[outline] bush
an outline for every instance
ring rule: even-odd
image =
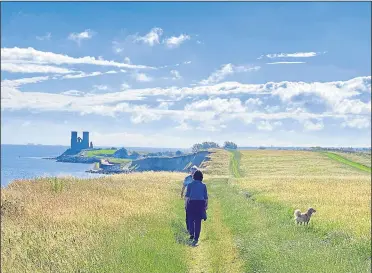
[[[234,143],[229,141],[225,141],[223,147],[225,149],[237,149],[237,144]]]

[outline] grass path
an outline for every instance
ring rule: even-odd
[[[230,170],[231,176],[232,174],[235,178],[239,178],[243,176],[242,175],[240,168],[239,169],[240,164],[241,154],[239,151],[235,150],[231,150],[230,166]]]
[[[360,170],[365,171],[371,173],[371,168],[362,164],[350,160],[337,154],[329,152],[324,152],[328,157],[332,159],[347,165],[351,166]]]
[[[212,184],[208,185],[210,199],[207,221],[202,221],[202,228],[199,247],[189,247],[187,251],[189,259],[189,272],[197,273],[206,272],[237,272],[243,272],[242,268],[244,261],[238,257],[238,250],[235,246],[231,232],[224,222],[223,218],[221,205],[217,197],[214,189],[217,185]],[[207,180],[206,183],[208,184],[212,180]]]
[[[239,180],[243,179],[239,164],[242,154],[237,151],[232,151],[230,159],[230,170],[232,177],[228,178],[215,178],[207,181],[212,203],[210,207],[213,211],[213,216],[217,218],[224,230],[218,230],[217,225],[210,222],[204,231],[206,235],[205,251],[199,255],[211,255],[209,248],[210,243],[214,245],[223,241],[227,241],[234,251],[238,250],[236,258],[240,262],[235,272],[346,272],[370,272],[370,260],[369,243],[357,241],[336,230],[322,231],[315,228],[311,225],[307,227],[294,225],[292,208],[280,203],[264,198],[256,199],[254,192],[247,194],[246,190],[239,186]],[[215,259],[209,258],[211,265],[215,270],[194,272],[234,272],[230,270],[219,270],[217,261],[221,256],[219,251],[215,251]],[[224,257],[228,252],[225,245],[222,249]],[[219,233],[214,234],[210,229],[213,229]],[[233,264],[229,258],[230,264]]]

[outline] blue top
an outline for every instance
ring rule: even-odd
[[[183,184],[186,188],[193,180],[192,175],[187,175],[189,176],[185,177]]]
[[[200,181],[196,180],[193,180],[192,183],[188,184],[186,193],[185,197],[187,197],[191,200],[207,200],[208,198],[207,188],[205,184]]]

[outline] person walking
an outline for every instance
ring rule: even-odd
[[[181,198],[184,198],[184,192],[187,187],[193,180],[193,174],[199,169],[195,165],[190,168],[190,175],[186,176],[184,180],[181,192]],[[186,227],[188,232],[189,232],[188,219],[188,214],[185,205],[185,211],[186,217],[185,222],[186,220]]]
[[[190,238],[192,241],[192,246],[197,246],[201,230],[201,225],[202,219],[206,220],[206,211],[208,208],[208,194],[206,185],[202,182],[203,180],[203,176],[202,171],[198,170],[193,173],[193,181],[189,184],[188,184],[185,196],[185,205],[188,216],[189,224],[188,223]]]

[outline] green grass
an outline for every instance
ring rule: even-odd
[[[111,163],[128,163],[132,161],[131,159],[113,158],[115,157],[103,157],[106,159]]]
[[[271,272],[275,273],[320,272],[370,272],[371,259],[370,240],[355,236],[340,225],[325,225],[334,214],[343,221],[353,222],[352,226],[366,227],[371,214],[365,212],[366,186],[371,184],[368,175],[319,153],[284,151],[218,151],[211,155],[212,161],[205,162],[205,182],[208,188],[209,199],[208,220],[202,223],[200,245],[195,248],[189,247],[185,230],[185,218],[184,201],[179,197],[184,173],[159,172],[137,173],[85,180],[70,178],[49,178],[16,182],[1,191],[2,234],[1,239],[1,269],[5,272],[198,272]],[[294,225],[293,214],[294,206],[302,208],[315,202],[318,211],[307,227]]]
[[[230,171],[232,175],[236,178],[238,178],[242,177],[241,171],[239,167],[240,164],[241,154],[240,152],[235,150],[232,150],[230,151],[232,155],[231,154],[230,165]]]
[[[86,151],[84,152],[84,156],[88,157],[101,156],[107,156],[112,155],[118,150],[114,149],[103,149],[101,150],[94,150]]]
[[[371,168],[362,164],[355,162],[345,158],[340,155],[334,153],[328,152],[324,152],[329,158],[333,159],[342,163],[353,167],[363,171],[370,172],[371,174]]]
[[[240,188],[231,185],[226,178],[209,181],[213,186],[209,190],[221,204],[223,220],[232,233],[236,245],[239,250],[240,257],[244,260],[244,267],[243,272],[265,272],[282,273],[313,272],[370,272],[370,257],[369,253],[370,243],[363,241],[357,241],[336,231],[316,232],[311,223],[308,227],[302,226],[296,226],[293,221],[292,209],[283,205],[263,199],[247,198]],[[221,239],[225,236],[221,234]]]

